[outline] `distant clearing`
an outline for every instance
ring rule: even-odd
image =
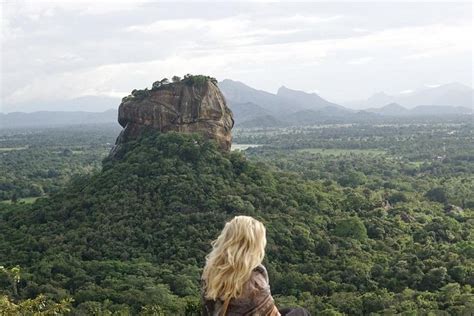
[[[6,147],[0,148],[0,152],[6,152],[18,150],[22,150],[27,149],[27,146],[22,146],[24,147]]]
[[[241,150],[243,151],[249,148],[252,148],[262,146],[258,144],[232,144],[231,149],[232,150]]]
[[[39,197],[28,197],[26,198],[19,198],[17,203],[20,204],[31,204],[35,202]],[[2,200],[4,201],[0,201],[0,203],[11,204],[11,200]]]
[[[386,151],[377,149],[337,149],[315,148],[307,148],[305,149],[301,149],[297,151],[302,152],[304,152],[316,154],[329,155],[333,155],[337,156],[354,154],[361,155],[359,154],[368,155],[383,155],[387,154]]]

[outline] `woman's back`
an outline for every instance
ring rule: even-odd
[[[229,302],[226,315],[230,316],[245,315],[279,315],[277,308],[275,306],[271,293],[267,271],[263,265],[260,265],[253,270],[250,278],[244,285],[241,296],[231,299]],[[221,316],[226,302],[219,300],[208,300],[204,298],[204,292],[203,294],[203,315],[214,316]]]

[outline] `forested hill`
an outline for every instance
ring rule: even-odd
[[[71,296],[74,300],[72,315],[105,314],[109,312],[138,313],[156,312],[168,315],[191,314],[199,310],[199,279],[205,256],[210,249],[210,243],[222,228],[225,221],[238,214],[247,214],[262,219],[268,230],[267,256],[264,263],[269,271],[273,294],[280,305],[300,304],[308,308],[315,315],[367,315],[371,313],[406,313],[423,315],[430,311],[445,315],[461,315],[472,310],[474,303],[470,286],[473,282],[472,259],[474,254],[470,237],[473,227],[473,221],[463,214],[445,212],[442,204],[425,200],[423,205],[430,205],[429,215],[421,207],[409,211],[401,207],[388,208],[381,195],[369,189],[344,188],[332,181],[303,180],[294,174],[277,171],[261,163],[247,161],[240,152],[222,153],[214,143],[198,136],[170,132],[165,134],[156,133],[128,143],[121,148],[123,157],[118,160],[105,160],[100,173],[76,179],[70,186],[52,197],[39,199],[34,205],[0,206],[0,261],[5,266],[19,265],[26,271],[17,291],[20,298],[35,297],[42,292],[56,300]],[[7,279],[0,275],[0,285],[7,285]]]

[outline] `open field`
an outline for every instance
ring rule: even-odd
[[[0,153],[2,152],[6,152],[18,150],[23,150],[28,148],[27,146],[24,146],[20,147],[6,147],[0,148]]]
[[[316,154],[329,155],[333,155],[337,156],[354,154],[375,155],[385,155],[386,151],[378,149],[336,149],[316,148],[309,148],[305,149],[301,149],[297,150],[300,152],[304,152]]]
[[[35,202],[39,197],[28,197],[26,198],[20,198],[17,203],[22,204],[31,204]],[[11,204],[12,204],[11,200],[2,200],[4,201],[0,201],[0,203]]]
[[[261,146],[262,145],[254,144],[232,144],[231,149],[232,150],[243,150],[241,151],[248,149],[248,148],[252,148]]]

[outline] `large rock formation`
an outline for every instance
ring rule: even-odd
[[[230,150],[232,138],[231,131],[234,124],[232,113],[226,104],[225,98],[214,81],[207,77],[199,76],[186,78],[178,82],[166,84],[155,83],[153,90],[134,90],[131,96],[125,97],[119,107],[118,120],[120,124],[124,128],[117,139],[115,146],[111,153],[111,157],[115,155],[122,144],[129,141],[140,137],[145,130],[154,129],[163,132],[173,131],[187,133],[198,133],[216,141],[222,150],[226,151]]]

